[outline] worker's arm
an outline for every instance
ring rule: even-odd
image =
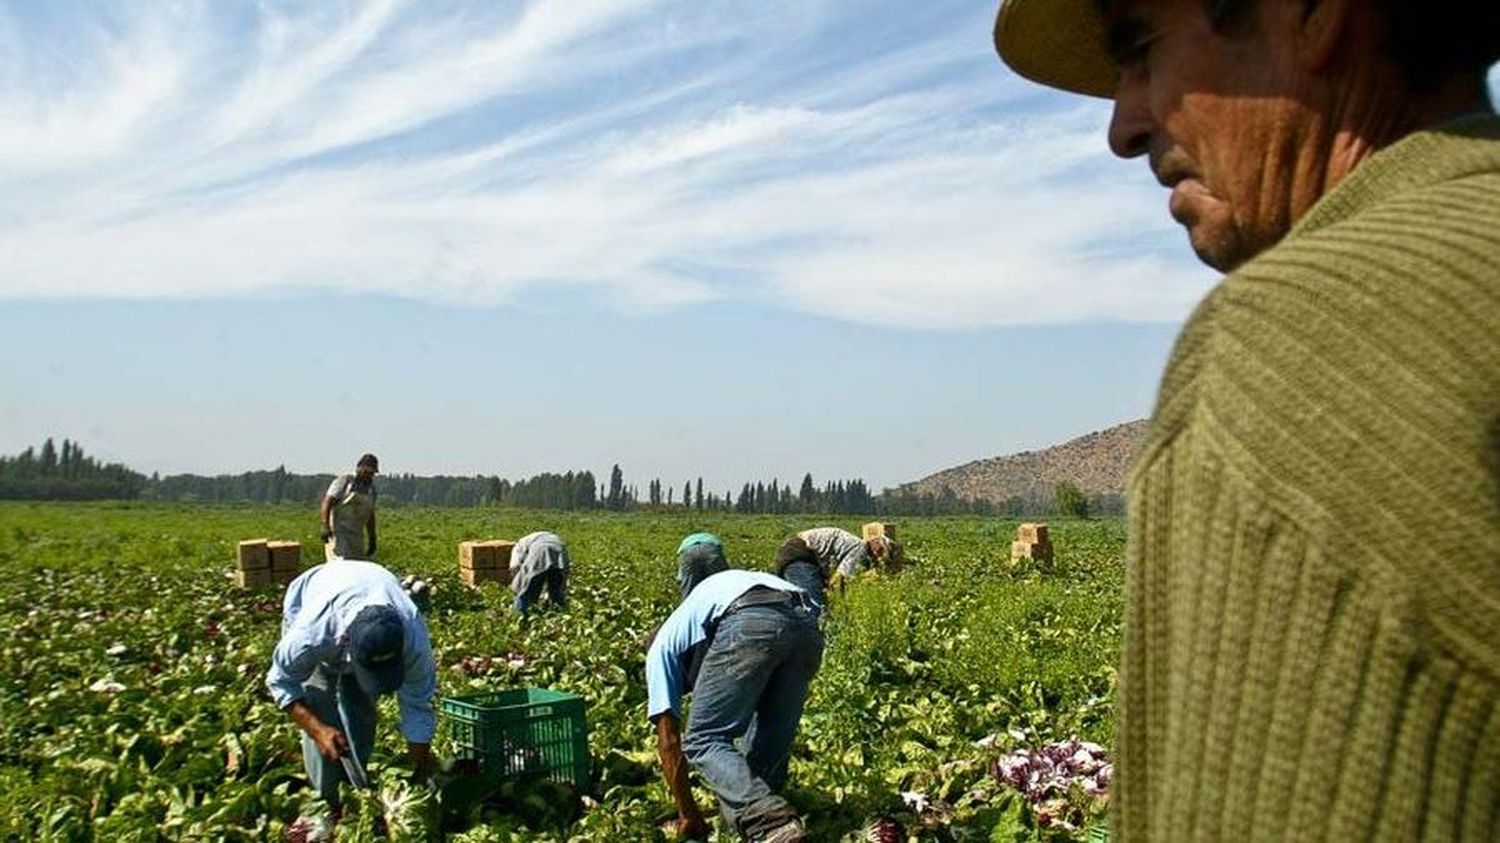
[[[678,839],[706,838],[710,831],[692,795],[687,765],[681,749],[679,728],[677,719],[670,711],[660,715],[655,719],[658,751],[665,779],[678,811],[679,818],[676,825]]]
[[[290,703],[285,710],[293,721],[307,734],[313,739],[320,753],[331,762],[336,762],[348,749],[347,740],[340,730],[323,722],[303,700],[299,699]]]
[[[705,609],[693,596],[704,593],[698,590],[677,607],[652,637],[646,656],[647,714],[656,731],[659,755],[666,781],[678,811],[677,832],[680,838],[704,838],[709,831],[692,797],[687,769],[681,747],[679,729],[681,705],[686,679],[683,673],[682,656],[706,636],[703,630]]]
[[[377,533],[376,516],[373,510],[366,525],[367,541],[367,555],[373,557],[376,551],[377,545]]]
[[[334,499],[326,495],[322,499],[320,505],[320,537],[326,543],[332,534],[331,521],[331,513]]]
[[[431,774],[433,765],[430,744],[437,728],[432,702],[437,690],[436,667],[431,650],[430,638],[424,621],[417,617],[408,625],[404,649],[405,655],[404,681],[396,693],[400,714],[400,730],[407,743],[408,752],[418,781],[425,779]]]

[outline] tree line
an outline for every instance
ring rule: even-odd
[[[706,490],[701,476],[678,485],[655,478],[647,482],[644,496],[638,486],[626,482],[622,468],[616,463],[603,483],[590,471],[545,473],[514,481],[490,475],[456,476],[381,475],[377,485],[381,505],[454,507],[509,506],[540,509],[617,511],[683,509],[762,514],[841,514],[878,516],[981,515],[1024,517],[1058,514],[1080,516],[1120,514],[1124,509],[1119,495],[1086,495],[1073,484],[1061,483],[1052,496],[1014,497],[999,503],[983,498],[961,498],[949,488],[919,494],[905,488],[874,493],[862,479],[830,480],[818,485],[808,472],[796,487],[779,479],[743,483],[738,492]],[[85,455],[80,445],[65,438],[60,451],[50,438],[38,449],[29,447],[16,457],[0,457],[0,499],[98,500],[109,499],[226,503],[284,503],[315,504],[334,479],[334,474],[298,474],[279,468],[215,476],[188,474],[146,476],[118,463],[105,464]]]
[[[138,497],[146,482],[145,477],[123,465],[115,463],[103,463],[84,453],[82,447],[68,439],[64,439],[60,450],[49,437],[39,449],[29,447],[14,457],[0,457],[0,499],[47,499],[70,500],[125,499]]]

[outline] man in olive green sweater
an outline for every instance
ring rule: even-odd
[[[1500,3],[1440,0],[1006,0],[996,20],[996,47],[1012,69],[1043,84],[1115,100],[1108,144],[1121,157],[1146,156],[1199,258],[1229,275],[1201,304],[1177,341],[1130,487],[1127,595],[1112,802],[1116,837],[1125,840],[1500,840],[1500,124],[1485,96],[1485,72],[1500,55]]]

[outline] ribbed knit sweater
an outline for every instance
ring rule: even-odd
[[[1370,157],[1315,205],[1283,241],[1234,272],[1204,299],[1177,341],[1130,485],[1126,615],[1117,725],[1118,762],[1113,794],[1115,840],[1500,840],[1500,265],[1500,120],[1484,116],[1409,136]]]

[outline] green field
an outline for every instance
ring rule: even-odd
[[[281,621],[278,592],[238,593],[227,580],[236,540],[255,537],[291,538],[321,556],[312,508],[0,503],[0,623],[7,632],[0,661],[0,839],[277,839],[307,802],[295,728],[270,702],[262,681]],[[1119,631],[1124,525],[1120,520],[1052,522],[1057,561],[1046,570],[1011,567],[1008,548],[1017,522],[967,517],[899,520],[897,527],[915,564],[902,574],[854,581],[827,615],[827,649],[794,752],[790,798],[804,812],[815,840],[856,839],[875,818],[894,817],[917,839],[1011,840],[1026,812],[988,770],[1002,752],[1076,735],[1108,746]],[[681,535],[704,528],[723,536],[732,563],[766,569],[781,539],[794,530],[830,522],[858,532],[860,518],[702,514],[585,514],[469,509],[382,509],[380,561],[395,572],[428,574],[436,588],[429,625],[439,666],[440,694],[529,685],[572,691],[587,698],[593,775],[576,812],[538,809],[518,799],[514,811],[490,810],[461,840],[651,840],[672,805],[657,771],[645,706],[643,641],[676,603],[674,550]],[[456,543],[465,538],[514,537],[535,529],[552,529],[568,540],[575,563],[567,612],[542,611],[520,624],[502,587],[463,589],[456,576]],[[388,700],[378,738],[386,779],[396,779],[405,755]],[[341,839],[360,839],[371,823],[351,821]],[[1050,831],[1042,837],[1083,837],[1079,832]]]

